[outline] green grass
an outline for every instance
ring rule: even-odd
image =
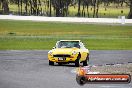
[[[132,26],[118,25],[104,25],[88,24],[70,23],[64,23],[40,22],[24,21],[20,21],[4,20],[0,20],[0,50],[22,50],[33,49],[31,50],[38,49],[40,50],[47,49],[45,50],[50,49],[54,46],[55,46],[56,41],[62,39],[77,39],[82,40],[87,48],[91,50],[132,50]]]

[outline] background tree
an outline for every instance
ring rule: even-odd
[[[19,2],[17,2],[18,6],[18,13],[20,16],[20,0],[16,0]]]
[[[80,9],[81,5],[81,0],[78,0],[78,11],[77,16],[79,16],[80,18],[81,13]]]
[[[26,15],[28,15],[28,0],[24,0],[25,6]]]
[[[57,17],[62,16],[66,16],[68,13],[68,8],[69,4],[73,1],[71,0],[51,0],[52,6],[54,7],[55,11]]]
[[[98,17],[99,5],[104,1],[100,0],[92,0],[93,10],[94,8],[93,13],[93,18],[96,17],[98,18],[99,16]]]
[[[75,13],[75,16],[82,17],[90,17],[91,14],[93,18],[94,17],[99,17],[99,10],[101,6],[101,9],[103,4],[104,6],[105,11],[108,9],[105,9],[113,4],[111,3],[115,3],[112,5],[116,5],[116,10],[119,6],[120,7],[124,8],[124,4],[127,4],[125,5],[129,6],[130,12],[129,10],[128,18],[131,19],[132,17],[132,0],[0,0],[0,7],[1,11],[0,13],[3,14],[9,14],[9,12],[13,12],[14,15],[14,12],[20,15],[34,15],[38,16],[39,15],[52,16],[52,15],[57,17],[61,16],[64,17],[62,16],[67,16],[69,15],[69,11],[68,11],[70,6],[74,6],[75,9],[77,6],[77,13]],[[12,6],[12,4],[14,5],[16,4],[18,8],[16,9],[19,9],[15,12],[12,11],[8,11],[10,10],[9,7],[10,3]],[[92,13],[90,12],[89,7],[91,8]],[[124,13],[123,12],[123,10],[121,10],[121,13]],[[121,14],[119,14],[121,15],[123,15]]]
[[[0,10],[2,7],[1,8],[2,5],[2,0],[0,0]]]
[[[129,0],[130,5],[129,3],[130,10],[128,16],[129,19],[132,19],[132,0]]]
[[[9,14],[9,11],[8,0],[0,0],[2,8],[2,13],[5,14]]]
[[[87,16],[89,17],[90,16],[89,13],[89,6],[92,5],[92,0],[84,0],[84,4],[87,10]]]

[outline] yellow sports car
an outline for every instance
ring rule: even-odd
[[[85,48],[84,44],[79,40],[59,40],[61,41],[57,41],[55,48],[54,46],[53,49],[48,52],[48,55],[49,65],[54,65],[54,62],[58,63],[60,65],[67,63],[75,63],[75,66],[78,67],[80,66],[80,63],[83,63],[83,66],[87,66],[87,64],[89,60],[89,50]]]

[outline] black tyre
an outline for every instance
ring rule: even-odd
[[[85,77],[84,76],[80,76],[76,75],[76,82],[80,85],[84,85],[87,81]]]
[[[81,55],[78,55],[78,56],[75,62],[75,66],[78,67],[80,66],[80,61],[79,61],[81,57]]]
[[[87,60],[86,60],[84,61],[83,62],[83,66],[87,66],[88,64],[87,65]]]
[[[88,54],[85,61],[83,61],[83,66],[87,66],[88,64],[89,56]]]
[[[54,62],[53,62],[49,60],[49,65],[54,65]]]

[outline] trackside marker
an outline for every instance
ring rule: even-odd
[[[108,82],[108,84],[112,83],[113,84],[126,83],[130,83],[131,82],[131,78],[130,74],[101,74],[98,72],[92,72],[90,71],[90,67],[88,66],[86,67],[79,67],[76,74],[76,81],[79,85],[83,85],[87,83],[90,84],[88,83],[93,83],[91,84],[96,83],[102,83],[107,84]]]

